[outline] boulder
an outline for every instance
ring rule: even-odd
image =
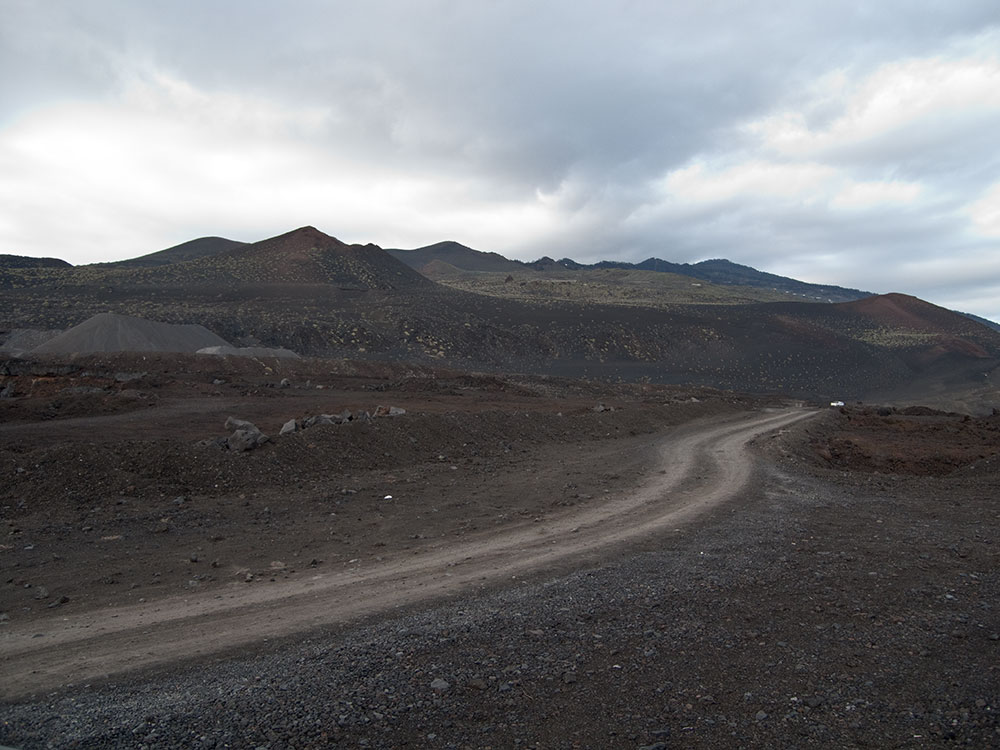
[[[240,452],[251,450],[267,442],[270,438],[261,432],[254,424],[248,421],[229,417],[226,422],[226,428],[235,430],[226,440],[226,444],[229,450]]]
[[[337,424],[333,415],[325,414],[321,414],[306,418],[303,423],[303,428],[309,428],[318,425],[324,425]]]
[[[280,430],[279,435],[283,435],[293,433],[298,431],[298,424],[295,419],[290,419],[284,424]]]
[[[313,416],[305,419],[302,426],[306,428],[317,425],[330,424],[344,424],[350,421],[360,418],[361,414],[355,415],[350,410],[346,409],[338,414],[322,414]]]

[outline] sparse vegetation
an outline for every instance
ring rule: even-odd
[[[806,397],[861,397],[915,380],[943,355],[985,364],[1000,356],[1000,334],[953,313],[897,296],[836,305],[805,302],[773,290],[712,284],[669,273],[631,269],[460,271],[444,269],[435,284],[375,246],[347,246],[308,227],[273,239],[182,262],[153,267],[87,266],[72,268],[15,268],[2,271],[4,306],[0,329],[67,328],[101,312],[114,312],[170,323],[200,323],[237,346],[285,347],[309,356],[404,359],[497,371],[520,371],[668,382],[690,382],[739,390],[778,391]],[[969,382],[982,375],[970,371]]]

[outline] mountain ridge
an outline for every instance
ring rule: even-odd
[[[590,264],[580,263],[569,258],[556,259],[546,256],[531,262],[511,260],[497,253],[485,253],[454,242],[444,242],[409,250],[391,249],[389,253],[419,271],[437,259],[463,271],[476,272],[511,272],[529,270],[544,272],[555,270],[574,271],[596,269],[638,270],[673,273],[716,284],[746,286],[771,289],[808,298],[831,302],[847,301],[871,296],[871,292],[832,285],[815,284],[773,274],[724,259],[711,259],[692,264],[672,262],[652,257],[638,263],[604,260]]]
[[[311,226],[306,226],[253,243],[215,242],[208,254],[186,260],[169,259],[166,263],[134,268],[117,264],[110,267],[112,271],[120,269],[136,280],[148,284],[174,283],[180,279],[188,279],[197,284],[223,283],[230,287],[251,284],[330,284],[351,289],[391,289],[398,286],[421,285],[431,282],[375,245],[350,245]]]
[[[0,333],[22,329],[67,329],[98,313],[111,312],[163,323],[200,324],[237,347],[285,347],[306,356],[428,363],[467,370],[702,385],[744,392],[779,393],[798,398],[859,398],[931,382],[968,390],[992,382],[991,375],[1000,372],[1000,333],[950,311],[906,295],[886,295],[833,304],[779,296],[697,301],[710,285],[685,277],[676,291],[694,290],[684,303],[650,305],[648,299],[621,300],[588,292],[591,281],[574,281],[575,271],[519,272],[518,276],[536,281],[507,281],[505,273],[491,272],[497,283],[514,288],[536,284],[540,293],[530,299],[484,295],[435,283],[376,245],[349,245],[310,226],[202,258],[145,268],[126,268],[104,265],[3,271]],[[584,273],[611,276],[671,277],[640,270],[597,269]],[[569,288],[586,293],[577,299],[558,295]],[[458,258],[473,251],[452,246]]]

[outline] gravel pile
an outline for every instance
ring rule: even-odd
[[[168,324],[125,315],[110,313],[100,313],[35,347],[30,353],[34,355],[45,354],[101,353],[130,351],[137,352],[194,352],[206,347],[230,347],[229,343],[203,326],[194,324]]]

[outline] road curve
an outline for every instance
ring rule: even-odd
[[[457,542],[449,541],[415,556],[402,553],[374,562],[357,563],[342,571],[317,575],[270,588],[235,586],[219,595],[177,597],[144,604],[86,612],[47,623],[22,626],[10,622],[0,633],[0,697],[12,699],[69,684],[102,679],[115,674],[221,652],[259,642],[468,591],[515,576],[571,562],[573,558],[681,526],[714,507],[739,495],[753,474],[753,459],[746,447],[753,438],[811,416],[814,412],[793,409],[759,412],[733,419],[687,425],[661,438],[652,477],[634,491],[532,524]]]

